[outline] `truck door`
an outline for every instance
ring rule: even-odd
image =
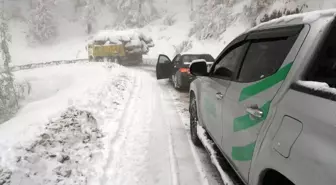
[[[269,32],[266,35],[263,31],[250,34],[247,39],[250,45],[242,62],[236,78],[231,83],[224,98],[223,113],[223,121],[232,125],[223,129],[229,134],[223,134],[222,143],[222,147],[239,173],[242,178],[247,182],[251,163],[258,134],[263,123],[267,118],[268,114],[272,108],[272,101],[291,68],[293,61],[297,53],[295,49],[290,53],[291,49],[296,41],[303,26],[297,26],[292,28],[273,30],[274,34]]]

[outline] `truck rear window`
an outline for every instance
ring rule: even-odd
[[[313,60],[312,64],[308,69],[305,76],[302,81],[299,81],[293,84],[292,85],[292,89],[316,96],[334,101],[336,101],[336,24],[330,30],[327,36],[323,40],[323,42],[317,51],[315,51],[315,56]]]
[[[310,81],[322,82],[327,83],[330,87],[335,88],[336,88],[336,25],[334,25],[321,48],[320,51],[317,51],[317,55],[315,59],[314,63],[305,80]]]

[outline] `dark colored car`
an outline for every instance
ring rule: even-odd
[[[209,69],[215,60],[210,54],[182,54],[184,55],[179,54],[175,56],[172,61],[168,56],[160,54],[162,55],[159,55],[157,64],[162,64],[163,68],[162,67],[160,68],[156,67],[157,79],[164,79],[168,78],[173,84],[175,89],[185,89],[189,88],[190,84],[195,78],[189,71],[189,67],[192,61],[202,59],[206,61]]]

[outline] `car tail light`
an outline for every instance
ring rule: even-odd
[[[185,73],[189,73],[189,68],[180,68],[180,70],[179,68],[180,72]]]

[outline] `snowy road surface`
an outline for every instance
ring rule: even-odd
[[[120,67],[115,65],[97,64],[77,64],[80,70],[72,67],[77,65],[64,65],[62,70],[69,71],[73,70],[74,75],[68,74],[68,84],[56,83],[57,91],[50,87],[42,98],[37,98],[38,93],[34,93],[34,97],[27,100],[23,109],[39,102],[44,106],[50,99],[57,100],[67,99],[71,100],[70,109],[65,107],[62,115],[45,122],[43,129],[31,129],[34,119],[30,120],[29,128],[23,125],[20,131],[25,129],[30,138],[26,139],[21,137],[10,144],[0,143],[3,149],[1,153],[0,179],[9,184],[81,184],[104,185],[190,185],[212,185],[223,184],[219,174],[204,149],[197,148],[192,145],[189,134],[188,94],[175,91],[167,81],[158,81],[154,78],[153,67],[131,68]],[[2,129],[6,130],[8,138],[1,136],[1,141],[11,138],[10,133],[20,134],[19,131],[11,131],[9,123],[20,127],[23,123],[14,121],[25,118],[19,115],[0,126],[0,135]],[[77,88],[81,91],[67,90],[72,86],[77,87],[87,79],[89,83],[89,89]],[[76,72],[87,73],[81,80],[74,78]],[[87,65],[93,65],[94,71],[87,71]],[[50,70],[48,74],[56,69],[50,67],[43,70]],[[65,97],[60,92],[72,92]],[[101,74],[90,80],[88,76],[92,78],[97,72]],[[37,86],[41,87],[42,80],[38,80]],[[26,71],[22,76],[29,76]],[[41,128],[41,120],[37,119]]]
[[[175,185],[192,184],[219,184],[214,174],[207,174],[194,147],[190,145],[186,130],[175,106],[174,101],[170,93],[166,82],[157,82],[150,73],[135,70],[136,72],[136,79],[133,91],[127,106],[121,119],[121,127],[118,133],[112,141],[111,145],[113,145],[101,184],[155,184],[166,185],[171,184]]]

